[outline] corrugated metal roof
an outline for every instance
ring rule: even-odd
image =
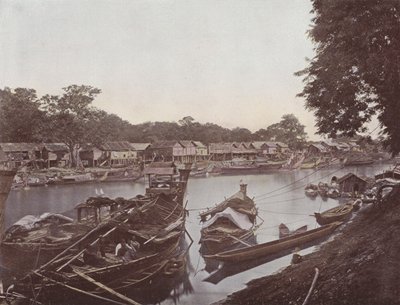
[[[41,148],[42,144],[34,143],[0,143],[0,145],[1,149],[5,152],[13,152],[32,151],[39,151]]]

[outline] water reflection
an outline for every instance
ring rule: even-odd
[[[240,180],[248,184],[248,191],[249,197],[253,197],[258,208],[259,214],[264,220],[263,226],[257,230],[257,242],[261,243],[277,239],[279,235],[278,225],[283,222],[291,228],[296,228],[306,224],[311,229],[317,226],[313,213],[331,208],[337,205],[339,201],[330,198],[324,201],[319,197],[312,200],[304,195],[304,186],[309,183],[317,183],[322,180],[328,182],[333,175],[339,177],[350,172],[360,175],[370,176],[389,167],[385,165],[379,165],[360,167],[348,167],[341,169],[323,169],[313,174],[313,170],[305,170],[281,172],[274,172],[263,175],[239,176],[219,176],[189,180],[188,189],[188,203],[189,215],[186,222],[186,227],[195,242],[189,250],[191,262],[187,262],[186,272],[177,278],[161,277],[160,283],[151,283],[152,287],[141,296],[137,295],[138,301],[150,294],[149,304],[159,302],[164,305],[175,304],[185,305],[194,304],[209,304],[225,297],[229,294],[245,287],[246,283],[253,279],[270,274],[285,266],[290,264],[291,254],[271,261],[264,258],[247,266],[245,272],[233,273],[219,281],[218,285],[202,281],[210,276],[209,270],[218,271],[203,260],[199,253],[199,245],[201,225],[198,216],[199,211],[222,201],[228,195],[237,191]],[[10,226],[14,222],[26,214],[40,214],[44,212],[61,212],[73,209],[76,204],[95,194],[96,185],[81,185],[52,186],[12,192],[7,202],[6,215],[6,226]],[[105,183],[100,185],[106,196],[113,198],[118,197],[131,198],[138,194],[144,193],[144,182],[126,183]],[[300,252],[301,255],[312,251],[312,247]],[[167,297],[162,302],[163,296]]]

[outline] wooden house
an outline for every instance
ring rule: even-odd
[[[277,151],[281,154],[289,154],[290,152],[290,150],[287,144],[282,142],[276,142]]]
[[[267,143],[263,141],[254,141],[250,143],[252,149],[255,150],[256,154],[256,155],[261,156],[265,155],[263,153],[263,145]]]
[[[233,150],[237,148],[237,144],[233,143],[210,143],[209,146],[209,152],[211,160],[215,161],[219,161],[232,160],[233,156]]]
[[[307,154],[310,156],[322,156],[329,155],[330,153],[328,149],[323,145],[318,143],[310,143],[307,149]]]
[[[195,161],[196,153],[196,147],[194,143],[192,141],[188,140],[182,140],[176,142],[173,147],[173,161],[175,161],[183,163],[190,163]]]
[[[207,146],[202,143],[203,142],[197,141],[193,141],[194,145],[195,145],[196,155],[195,160],[198,161],[207,160],[209,157],[208,150]]]
[[[151,143],[130,143],[134,152],[136,152],[136,155],[139,162],[143,161],[144,162],[146,161],[147,151],[151,146]]]
[[[262,154],[266,156],[271,157],[276,156],[278,152],[277,146],[275,142],[265,142],[262,146]]]
[[[173,151],[174,145],[178,142],[174,140],[165,140],[163,141],[159,141],[151,144],[151,146],[146,149],[146,154],[145,152],[147,162],[155,162],[153,161],[162,162],[171,162],[174,160]]]
[[[106,162],[111,166],[118,167],[122,166],[126,166],[134,163],[137,158],[137,153],[133,149],[130,143],[126,141],[117,141],[115,142],[107,142],[101,145],[100,149],[104,152],[105,163]]]
[[[354,194],[354,195],[363,193],[367,189],[368,183],[368,181],[352,173],[348,173],[342,177],[337,179],[336,183],[338,184],[340,193],[341,192],[350,193]]]
[[[53,167],[64,167],[70,164],[71,158],[69,149],[67,145],[63,143],[45,143],[44,145],[43,143],[42,153],[41,153],[44,160],[48,168]]]
[[[79,149],[79,160],[81,164],[85,167],[96,167],[100,165],[103,160],[104,156],[104,154],[102,150],[91,144],[83,144]]]
[[[0,143],[0,147],[1,149],[7,157],[9,166],[15,168],[25,165],[32,161],[41,160],[41,145],[36,143]]]

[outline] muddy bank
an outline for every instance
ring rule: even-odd
[[[288,304],[295,305],[303,303],[309,290],[315,274],[315,268],[319,268],[319,277],[308,301],[307,305],[313,304],[334,305],[338,304],[365,305],[380,304],[385,305],[400,303],[400,191],[397,187],[382,205],[365,207],[359,211],[352,221],[341,228],[333,241],[323,245],[319,251],[303,257],[303,261],[299,264],[290,266],[279,273],[249,282],[247,288],[233,294],[215,304],[266,304],[277,305]]]

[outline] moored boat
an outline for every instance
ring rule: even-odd
[[[347,204],[341,205],[330,209],[325,211],[321,213],[314,213],[315,216],[317,221],[319,225],[324,225],[338,221],[345,221],[349,219],[350,219],[353,210],[353,206],[352,202]]]
[[[247,196],[247,184],[240,184],[240,191],[236,193],[213,208],[199,214],[203,223],[201,231],[201,238],[200,240],[202,253],[215,253],[220,251],[238,246],[247,246],[255,242],[254,230],[259,226],[256,225],[257,211],[253,200]]]
[[[204,255],[205,258],[212,259],[228,263],[239,263],[273,255],[286,250],[295,248],[319,239],[326,237],[332,233],[336,228],[342,224],[342,222],[334,222],[334,223],[291,236],[276,240],[239,249],[230,250],[211,255]]]

